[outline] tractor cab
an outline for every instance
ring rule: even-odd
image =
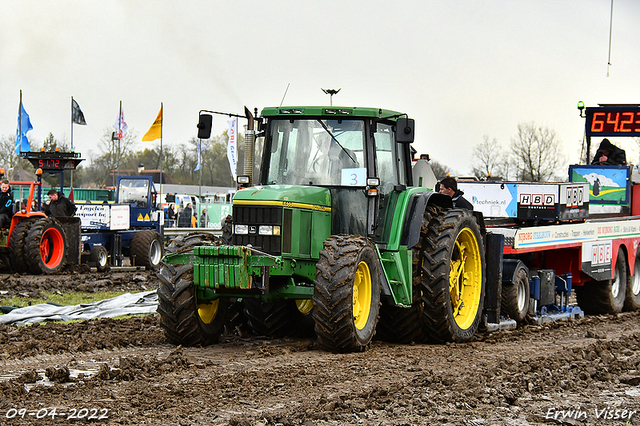
[[[255,199],[255,194],[264,191],[271,192],[283,202],[305,202],[307,195],[312,193],[320,200],[314,209],[330,211],[330,229],[326,229],[327,235],[348,234],[367,236],[380,243],[387,243],[390,237],[393,209],[399,195],[412,184],[410,144],[413,140],[413,120],[407,119],[405,114],[376,108],[288,107],[288,108],[263,108],[262,115],[265,140],[260,174],[256,181],[257,186],[238,193],[234,201],[234,211],[246,201]],[[309,230],[308,221],[303,218],[300,230]],[[243,216],[234,214],[234,223],[241,223]],[[286,228],[281,235],[286,238]]]

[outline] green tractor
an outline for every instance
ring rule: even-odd
[[[204,345],[217,342],[229,315],[237,315],[239,304],[253,332],[276,337],[313,329],[321,346],[333,352],[365,351],[375,336],[394,342],[463,342],[472,338],[481,322],[485,287],[485,260],[482,219],[470,211],[452,208],[451,198],[416,185],[412,170],[414,122],[405,114],[383,109],[347,107],[272,107],[263,109],[260,119],[245,110],[249,123],[245,141],[244,173],[237,181],[247,186],[234,196],[232,218],[222,239],[196,233],[171,242],[159,273],[159,315],[167,338],[178,345]],[[259,172],[254,179],[253,155],[256,135],[262,143]],[[211,130],[211,119],[201,114],[199,137],[208,138]]]

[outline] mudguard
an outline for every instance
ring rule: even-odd
[[[447,195],[434,192],[421,192],[423,193],[414,194],[409,201],[408,208],[403,227],[400,244],[405,245],[410,249],[418,243],[420,238],[420,231],[425,210],[429,206],[436,206],[449,209],[453,207],[452,198]]]

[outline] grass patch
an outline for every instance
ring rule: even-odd
[[[69,306],[84,304],[89,304],[98,301],[115,297],[127,293],[124,291],[113,291],[90,293],[73,291],[60,294],[59,292],[45,291],[41,291],[42,297],[38,298],[31,298],[18,296],[10,298],[0,298],[0,306],[11,306],[24,307],[37,304],[52,303],[60,305]]]

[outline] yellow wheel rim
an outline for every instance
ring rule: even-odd
[[[313,306],[313,302],[309,299],[296,299],[295,301],[297,309],[303,314],[305,315],[309,313],[312,310]]]
[[[206,303],[198,304],[198,314],[201,320],[205,324],[211,324],[215,318],[218,312],[219,304],[219,299]]]
[[[370,271],[368,265],[362,260],[358,265],[355,275],[353,286],[353,308],[354,324],[357,329],[362,330],[367,324],[371,309],[372,291],[372,281]]]
[[[456,323],[463,330],[468,329],[475,321],[479,307],[482,288],[482,268],[481,259],[478,242],[474,233],[468,228],[463,228],[456,238],[450,266],[450,294],[453,313]]]

